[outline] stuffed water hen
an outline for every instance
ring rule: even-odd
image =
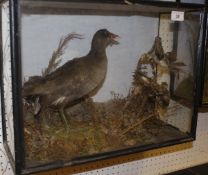
[[[101,29],[96,32],[93,37],[91,44],[91,49],[87,55],[79,58],[75,58],[67,62],[63,65],[50,74],[44,77],[34,77],[24,84],[23,89],[23,99],[30,99],[32,98],[38,100],[39,107],[37,113],[39,113],[43,108],[47,107],[54,108],[58,110],[67,129],[69,127],[68,122],[65,116],[65,109],[74,105],[96,94],[102,86],[106,76],[107,68],[107,63],[106,48],[110,45],[119,44],[116,40],[119,36],[110,32],[106,29]]]

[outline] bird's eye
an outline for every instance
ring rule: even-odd
[[[104,34],[107,38],[108,34],[108,31],[106,30],[105,29]]]

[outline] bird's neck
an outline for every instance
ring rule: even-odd
[[[104,47],[99,47],[93,46],[95,47],[92,46],[90,51],[89,54],[91,55],[95,55],[100,57],[101,58],[107,57],[106,56],[106,48]]]

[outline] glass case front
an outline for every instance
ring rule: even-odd
[[[203,14],[201,9],[176,9],[143,5],[89,3],[58,1],[21,1],[19,20],[19,46],[21,53],[21,65],[16,65],[21,71],[14,81],[21,82],[21,87],[16,87],[19,91],[21,116],[14,116],[22,119],[23,145],[24,157],[20,157],[24,164],[24,169],[31,169],[27,173],[35,170],[45,170],[44,165],[52,165],[56,167],[77,164],[130,153],[193,140],[195,134],[196,120],[196,98],[199,93],[196,77],[200,72],[196,70],[196,65],[200,65],[200,59],[197,53],[200,53],[199,43],[202,30]]]
[[[198,1],[194,0],[181,0],[182,3],[188,3],[201,4],[205,4],[206,2],[206,0],[196,0]]]

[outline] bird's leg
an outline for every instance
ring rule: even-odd
[[[69,129],[69,125],[67,120],[65,116],[64,106],[63,108],[62,106],[59,110],[60,115],[65,125],[65,128],[68,130]]]
[[[34,105],[34,115],[36,116],[40,113],[41,109],[41,106],[39,100],[40,102],[39,97],[36,97]]]
[[[33,111],[33,113],[35,121],[35,125],[37,125],[37,129],[41,132],[42,132],[41,123],[42,123],[40,115],[42,109],[39,99],[39,97],[37,97],[36,96],[35,101],[36,102],[32,103]]]

